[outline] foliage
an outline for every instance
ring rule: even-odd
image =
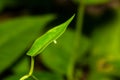
[[[28,52],[27,55],[31,56],[35,56],[40,53],[52,42],[54,42],[58,37],[59,39],[59,35],[60,37],[65,31],[67,27],[74,17],[75,16],[74,14],[71,18],[64,23],[55,27],[51,29],[42,36],[40,38],[36,39],[36,40],[31,48]]]
[[[120,78],[120,49],[119,51],[120,45],[120,13],[118,4],[120,0],[116,0],[111,2],[113,0],[71,0],[73,5],[75,5],[75,11],[70,13],[56,13],[54,12],[50,14],[49,12],[44,13],[36,15],[31,15],[31,12],[27,11],[21,13],[21,16],[14,17],[4,20],[5,21],[0,20],[0,80],[16,80],[20,79],[23,75],[28,74],[30,66],[34,68],[33,74],[32,71],[26,80],[119,80]],[[7,8],[11,10],[14,5],[14,8],[21,5],[25,4],[26,3],[25,7],[29,7],[28,5],[32,6],[35,5],[42,10],[42,8],[37,6],[37,2],[41,2],[39,6],[44,5],[44,9],[48,8],[51,4],[46,2],[50,0],[31,0],[28,2],[23,0],[0,0],[0,15],[5,14],[5,15],[10,13],[4,12]],[[59,4],[51,8],[59,9],[55,7],[61,6],[58,8],[65,7],[65,9],[69,9],[70,5],[69,0],[65,0],[69,3],[64,5],[61,1],[61,3],[57,0]],[[35,59],[35,65],[30,65],[30,55]],[[88,12],[92,9],[93,13],[97,11],[100,12],[96,15],[92,15]],[[70,19],[70,17],[75,12],[76,16],[73,21],[74,14]],[[98,14],[102,12],[104,14]],[[62,12],[61,8],[60,11],[58,12]],[[66,16],[62,14],[67,14]],[[73,11],[72,8],[70,10]],[[99,8],[97,7],[102,6]],[[55,9],[51,10],[52,11]]]
[[[34,39],[39,35],[39,31],[42,31],[43,28],[46,24],[48,22],[54,18],[54,16],[52,15],[43,15],[45,16],[40,16],[28,17],[16,18],[16,19],[5,21],[7,22],[0,23],[0,38],[1,36],[0,43],[0,61],[2,61],[0,65],[1,66],[0,70],[0,74],[1,73],[7,68],[11,66],[13,62],[14,63],[20,56],[22,56],[25,51],[25,49],[26,49],[30,46]]]

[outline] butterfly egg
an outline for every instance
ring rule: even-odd
[[[54,44],[57,44],[57,41],[55,40],[53,40]]]

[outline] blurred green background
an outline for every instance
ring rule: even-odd
[[[72,73],[74,78],[73,80],[120,80],[120,0],[83,0],[83,4],[85,4],[85,8],[84,12],[82,29],[80,33],[80,38],[79,49],[72,54],[74,47],[73,45],[75,40],[76,24],[78,19],[78,15],[80,15],[79,10],[79,6],[81,6],[81,0],[0,0],[0,80],[19,80],[19,78],[28,73],[30,66],[30,57],[26,55],[27,50],[28,51],[35,39],[43,34],[48,30],[53,27],[60,24],[70,18],[75,12],[76,16],[72,22],[67,29],[67,31],[57,40],[57,44],[50,44],[43,52],[43,53],[35,57],[35,69],[33,75],[37,77],[40,80],[68,80],[70,67],[73,67]],[[27,80],[36,80],[31,77]],[[74,60],[74,56],[78,56],[75,58]]]

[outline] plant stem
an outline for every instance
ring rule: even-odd
[[[33,75],[32,74],[32,78],[35,80],[40,80],[38,78]]]
[[[74,47],[73,49],[72,56],[70,60],[69,67],[68,65],[67,79],[70,80],[75,80],[74,77],[74,67],[76,60],[78,56],[77,52],[78,53],[79,52],[79,48],[81,36],[82,32],[81,34],[82,30],[82,28],[84,15],[84,11],[85,7],[83,3],[82,4],[82,0],[81,0],[78,8],[77,19],[76,28],[75,33],[74,44],[73,48]]]
[[[34,57],[31,57],[31,66],[30,70],[29,75],[32,75],[34,68]]]
[[[82,0],[81,1],[81,2],[78,8],[77,19],[76,28],[75,33],[74,46],[74,50],[77,52],[76,50],[78,50],[80,43],[79,45],[80,41],[80,40],[82,32],[83,21],[84,15],[84,11],[85,7],[83,3],[82,4]]]
[[[34,69],[34,57],[31,57],[31,65],[30,70],[28,74],[23,76],[23,77],[20,78],[20,80],[24,80],[30,77],[30,75],[31,77]]]

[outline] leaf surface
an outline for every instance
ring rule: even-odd
[[[47,24],[47,23],[55,18],[53,15],[49,14],[50,15],[34,16],[29,16],[13,19],[0,23],[0,73],[1,73],[7,68],[11,66],[19,57],[24,54],[26,50],[31,44],[39,35],[40,33]]]
[[[57,40],[57,44],[53,44],[53,43],[48,46],[43,52],[44,53],[40,55],[40,57],[42,60],[45,66],[52,70],[53,71],[60,74],[66,74],[67,72],[68,66],[71,58],[73,58],[73,54],[70,52],[74,51],[73,50],[73,46],[72,46],[73,44],[75,32],[72,30],[68,30],[70,29],[66,30],[64,34]],[[79,60],[82,61],[83,61],[83,57],[85,54],[85,53],[89,46],[89,40],[84,36],[82,36],[81,39],[80,43],[79,52],[75,54],[74,55],[75,55],[79,56]]]
[[[41,72],[36,71],[32,74],[37,78],[36,80],[65,80],[62,78],[64,77],[60,75],[55,73],[47,72],[43,71],[45,72],[41,71],[43,72],[39,71]],[[3,80],[19,80],[20,77],[26,73],[17,73],[17,74],[10,76],[7,77]],[[34,80],[32,77],[27,78],[29,79],[25,79],[28,80]]]
[[[61,36],[65,31],[67,27],[73,19],[75,15],[74,14],[71,18],[64,23],[62,23],[62,24],[55,27],[51,29],[43,35],[37,39],[36,40],[33,44],[31,48],[27,53],[27,55],[31,56],[35,56],[42,52],[48,45]]]
[[[96,71],[98,73],[113,75],[118,76],[120,73],[120,21],[119,23],[120,19],[120,11],[117,12],[117,10],[114,18],[115,19],[113,19],[109,22],[105,24],[101,27],[97,29],[93,32],[92,39],[93,44],[92,42],[91,54],[89,62],[90,64],[91,70],[95,72]]]

